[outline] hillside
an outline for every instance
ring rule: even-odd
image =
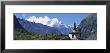
[[[15,16],[14,17],[14,40],[69,40],[69,37],[68,36],[63,34],[58,30],[57,29],[57,28],[47,26],[39,23],[35,23],[27,21],[26,20],[20,19]]]
[[[97,15],[96,14],[92,14],[86,17],[86,18],[82,20],[78,27],[78,31],[81,33],[81,37],[79,38],[84,39],[86,39],[89,40],[87,39],[91,40],[95,39],[96,41],[97,37],[96,39],[97,35]]]
[[[69,37],[67,36],[63,36],[55,33],[42,35],[43,34],[34,34],[27,32],[22,32],[22,29],[20,29],[16,28],[14,32],[14,40],[69,40]]]

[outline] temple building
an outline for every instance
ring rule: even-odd
[[[76,23],[74,22],[73,32],[69,33],[69,38],[72,40],[78,40],[79,39],[81,34],[77,31]]]

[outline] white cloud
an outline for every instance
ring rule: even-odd
[[[53,18],[51,19],[47,16],[39,17],[33,16],[28,17],[30,18],[26,18],[26,20],[31,22],[40,23],[44,25],[46,25],[52,27],[64,27],[68,28],[68,26],[67,26],[62,22],[57,19],[58,18]]]

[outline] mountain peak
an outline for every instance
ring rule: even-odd
[[[39,23],[44,24],[42,25],[46,25],[52,27],[64,27],[68,28],[69,26],[65,24],[61,21],[56,18],[51,18],[47,16],[38,17],[34,16],[29,16],[31,17],[24,19],[30,22]]]
[[[53,33],[57,33],[55,32],[60,33],[66,35],[73,30],[70,29],[72,28],[67,26],[67,25],[60,21],[56,18],[51,19],[46,16],[42,17],[41,17],[32,16],[28,18],[24,20],[25,19],[21,19],[17,18],[18,22],[16,23],[19,23],[26,31],[36,34],[36,33],[43,34],[47,34],[52,32]],[[46,26],[47,22],[44,24],[45,23],[41,23],[45,21],[44,20],[46,20],[46,18],[48,22],[48,26],[47,24]],[[41,21],[42,21],[42,22],[38,22]],[[40,20],[41,18],[42,20]],[[49,21],[49,19],[50,19],[50,20]],[[53,20],[53,21],[52,22],[52,20]],[[45,30],[44,31],[44,29],[45,29]]]

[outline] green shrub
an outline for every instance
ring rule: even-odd
[[[14,28],[14,40],[69,40],[69,37],[65,35],[63,36],[59,35],[61,34],[54,33],[42,35],[43,34],[34,34],[27,32],[25,32],[20,29],[16,28],[15,30]]]

